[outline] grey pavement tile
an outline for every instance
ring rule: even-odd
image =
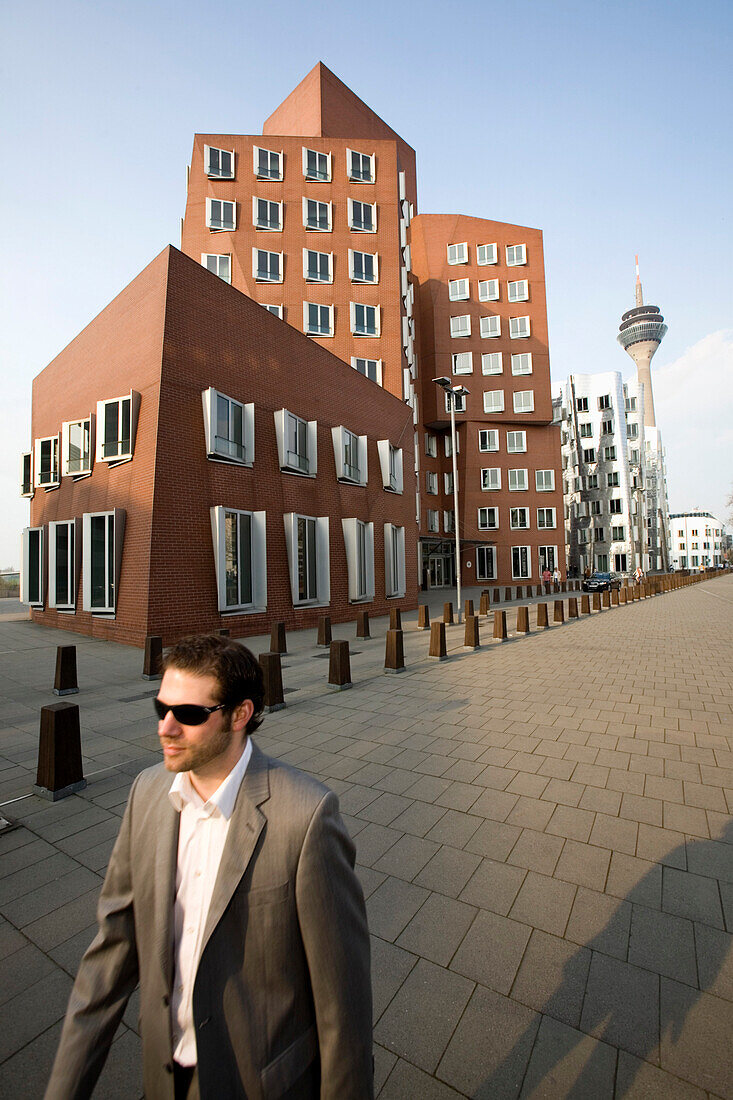
[[[4,839],[0,844],[0,882],[19,871],[44,861],[55,854],[56,850],[52,845],[39,838],[32,838],[29,842],[7,851],[4,846]],[[7,839],[12,839],[12,832]]]
[[[507,817],[505,822],[524,828],[534,829],[540,831],[544,830],[555,809],[554,804],[540,799],[526,796],[521,796]]]
[[[503,791],[517,774],[516,770],[509,769],[491,764],[490,763],[476,779],[476,783],[488,788],[499,791]]]
[[[21,928],[61,907],[66,902],[72,900],[89,891],[102,886],[102,878],[90,870],[75,864],[76,869],[65,875],[5,904],[3,908],[4,915],[17,927]]]
[[[341,813],[341,817],[352,839],[363,829],[367,826],[368,822],[360,818],[354,817],[348,814]]]
[[[565,939],[623,960],[627,958],[630,924],[632,907],[629,902],[621,901],[608,895],[582,888],[578,889],[565,933]]]
[[[389,792],[397,794],[403,794],[406,789],[414,784],[414,773],[403,769],[393,768],[391,772],[380,781],[374,785],[375,789]]]
[[[114,847],[115,839],[109,839],[90,849],[77,853],[74,858],[82,865],[87,867],[93,871],[97,871],[103,875],[105,873]]]
[[[559,860],[555,868],[554,877],[596,890],[604,890],[612,852],[606,849],[568,839],[565,843]]]
[[[37,982],[27,987],[0,1007],[0,1062],[5,1060],[64,1016],[72,984],[70,977],[57,968]]]
[[[358,816],[372,822],[383,825],[388,825],[401,813],[412,805],[412,800],[392,793],[386,792],[381,794],[373,801],[358,812]]]
[[[397,1059],[386,1083],[378,1095],[380,1100],[429,1100],[458,1100],[462,1095],[409,1063],[401,1059]]]
[[[119,832],[120,822],[116,816],[112,816],[91,826],[54,841],[57,848],[69,855],[75,856],[79,853],[87,851],[106,841],[115,840]]]
[[[364,808],[379,797],[379,791],[371,788],[355,784],[344,793],[339,796],[339,801],[340,809],[345,813],[356,815]]]
[[[656,799],[660,799],[667,802],[675,802],[682,803],[684,798],[682,781],[677,779],[648,775],[645,781],[644,792],[645,796]]]
[[[672,803],[664,802],[664,808],[663,823],[664,827],[671,830],[685,833],[696,837],[709,838],[709,833],[707,819],[704,809]]]
[[[595,813],[601,813],[613,816],[618,815],[622,797],[621,792],[586,785],[579,803],[579,807]]]
[[[483,859],[459,896],[461,900],[502,915],[506,916],[509,912],[528,872],[524,868],[516,867],[487,859]]]
[[[698,983],[693,925],[691,921],[639,905],[633,905],[629,943],[628,962],[696,987]]]
[[[397,1059],[396,1055],[378,1044],[374,1044],[373,1050],[374,1066],[374,1089],[375,1097],[379,1096],[380,1092],[391,1072]]]
[[[447,966],[471,925],[477,912],[474,907],[440,894],[432,893],[395,942],[398,946],[443,966]]]
[[[584,791],[584,786],[570,781],[566,781],[556,777],[552,779],[545,788],[542,797],[548,801],[558,804],[573,807],[578,806]]]
[[[425,835],[426,839],[443,844],[448,844],[455,848],[463,848],[483,822],[482,818],[455,810],[449,809]]]
[[[50,913],[23,927],[23,934],[44,951],[51,949],[78,932],[89,927],[95,919],[96,909],[99,896],[99,888],[95,888],[68,902],[57,907]]]
[[[532,930],[527,925],[481,909],[452,960],[451,969],[500,993],[509,994]]]
[[[415,877],[414,882],[429,889],[454,898],[459,895],[481,862],[479,855],[443,845]]]
[[[546,826],[545,831],[551,834],[562,836],[578,841],[587,842],[594,822],[594,816],[592,812],[571,806],[563,805],[558,805]]]
[[[730,1097],[733,1093],[733,1050],[730,1039],[733,1034],[733,1004],[665,978],[661,979],[661,1068],[720,1097]]]
[[[393,828],[418,837],[423,837],[442,817],[445,812],[445,808],[421,801],[415,801],[391,823]]]
[[[429,1073],[434,1073],[474,988],[473,982],[421,958],[411,972],[374,1029],[376,1041]]]
[[[533,1010],[480,985],[476,989],[452,1036],[437,1071],[437,1076],[455,1088],[462,1094],[478,1100],[517,1100],[539,1026],[540,1016]],[[415,1094],[410,1100],[418,1100],[420,1094]]]
[[[510,912],[510,917],[533,927],[558,936],[563,936],[573,903],[577,887],[572,884],[529,871]]]
[[[532,934],[511,992],[511,998],[575,1027],[579,1024],[588,971],[592,953],[584,948],[536,929]]]
[[[400,831],[371,822],[365,829],[361,830],[355,839],[357,861],[366,866],[371,866],[403,835]]]
[[[0,1005],[10,1000],[29,986],[41,981],[45,977],[55,971],[56,967],[51,959],[32,944],[28,943],[23,947],[0,961]]]
[[[425,775],[415,781],[415,772],[410,772],[413,778],[413,783],[403,791],[413,799],[418,799],[423,802],[431,803],[450,786],[451,781],[445,778]]]
[[[518,801],[519,796],[508,793],[502,790],[488,787],[471,806],[472,813],[486,818],[504,822]]]
[[[663,867],[662,907],[664,911],[704,923],[722,929],[724,925],[718,881],[714,879],[669,867]]]
[[[701,841],[694,837],[687,841],[687,865],[689,871],[714,878],[726,883],[733,883],[733,856],[730,843],[724,843],[719,840]],[[730,827],[733,836],[733,822]]]
[[[640,858],[685,870],[687,865],[685,838],[684,834],[679,833],[647,824],[639,824],[636,855]]]
[[[653,826],[662,827],[662,813],[663,803],[659,800],[628,792],[623,794],[621,806],[618,813],[620,817]]]
[[[98,929],[96,921],[49,950],[48,953],[55,963],[73,977],[75,976],[82,957],[96,936]]]
[[[518,774],[510,783],[506,789],[508,793],[512,793],[533,798],[540,798],[547,788],[549,781],[548,777],[538,774],[520,770]],[[517,766],[515,757],[513,762],[513,766]]]
[[[545,1016],[542,1020],[526,1073],[521,1096],[535,1100],[555,1100],[559,1097],[586,1097],[595,1100],[613,1100],[617,1053],[612,1046],[593,1038],[558,1020]]]
[[[436,853],[439,849],[439,845],[420,837],[407,834],[398,839],[381,858],[374,863],[375,869],[411,882],[425,865]]]
[[[36,1100],[44,1094],[60,1037],[62,1023],[59,1021],[33,1039],[0,1065],[0,1095],[15,1100]]]
[[[481,788],[465,782],[453,781],[435,800],[435,804],[451,809],[464,811],[468,811],[481,794]]]
[[[390,942],[395,940],[403,929],[412,918],[428,896],[428,891],[395,877],[388,877],[370,896],[366,903],[369,927],[371,932]]]
[[[729,1001],[733,1001],[733,934],[697,922],[694,926],[699,984],[700,988],[711,994]]]
[[[0,918],[0,959],[4,959],[28,944],[28,939],[1,916]]]
[[[684,801],[687,806],[694,806],[723,813],[727,812],[727,804],[721,787],[711,786],[705,783],[698,784],[687,780],[684,784]]]
[[[521,834],[521,830],[517,827],[486,819],[464,846],[467,851],[471,851],[494,860],[501,861],[505,860]]]
[[[662,890],[662,867],[648,861],[621,853],[613,852],[606,884],[606,892],[617,897],[656,908],[661,908]]]
[[[590,836],[590,843],[595,845],[631,855],[635,855],[638,829],[638,822],[626,820],[598,813]]]
[[[659,976],[648,971],[595,951],[592,957],[580,1025],[581,1030],[652,1062],[658,1063],[659,1025]]]
[[[29,893],[40,886],[58,879],[77,868],[76,862],[62,853],[54,851],[53,853],[28,866],[24,865],[16,869],[0,880],[0,905],[4,908],[12,901]]]
[[[101,1100],[132,1100],[143,1095],[142,1078],[142,1044],[138,1036],[128,1029],[120,1029],[113,1042],[95,1092]]]
[[[365,898],[368,898],[381,883],[386,879],[386,875],[371,868],[356,863],[355,870],[360,881]]]
[[[561,854],[565,842],[563,838],[549,835],[527,828],[522,832],[508,857],[508,862],[544,874],[551,875],[554,871]]]
[[[619,1051],[616,1079],[615,1100],[706,1100],[708,1093],[692,1084],[682,1080],[624,1051]]]
[[[371,962],[373,1009],[373,1017],[375,1022],[379,1019],[417,962],[417,956],[377,936],[371,935]]]

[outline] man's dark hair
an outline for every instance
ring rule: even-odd
[[[174,668],[201,676],[213,676],[219,684],[219,702],[225,704],[227,718],[243,700],[252,700],[254,709],[246,729],[247,735],[253,734],[262,722],[264,698],[264,681],[261,668],[251,651],[241,644],[229,638],[215,635],[196,635],[183,639],[170,648],[163,656],[163,670]]]

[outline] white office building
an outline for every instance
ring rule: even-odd
[[[702,571],[706,568],[721,567],[724,563],[724,554],[727,543],[725,525],[709,512],[694,511],[685,513],[675,513],[670,516],[671,538],[672,542],[671,561],[676,570]]]

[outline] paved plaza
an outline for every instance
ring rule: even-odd
[[[539,631],[520,637],[493,643],[490,618],[482,618],[481,650],[464,650],[462,626],[447,627],[448,661],[428,660],[428,634],[416,630],[416,614],[404,616],[406,672],[383,674],[385,620],[372,624],[372,639],[355,639],[353,623],[334,627],[334,637],[351,639],[353,688],[339,693],[326,688],[328,664],[311,631],[289,636],[283,663],[286,709],[268,716],[256,738],[262,749],[315,775],[336,790],[356,847],[372,935],[377,1089],[382,1100],[449,1100],[454,1097],[733,1099],[733,577],[723,577]],[[151,704],[156,685],[141,679],[141,651],[5,619],[0,621],[0,812],[17,826],[0,834],[0,1096],[20,1100],[41,1097],[79,958],[93,936],[95,904],[131,781],[160,756]],[[51,702],[56,645],[77,644],[84,767],[89,784],[82,793],[53,804],[34,794],[40,707]],[[132,998],[95,1096],[128,1100],[142,1095],[136,1004]],[[267,638],[250,641],[254,653],[268,650]]]

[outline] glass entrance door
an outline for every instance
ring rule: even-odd
[[[432,555],[429,559],[429,588],[435,588],[450,587],[454,584],[453,575],[453,558],[449,555]]]

